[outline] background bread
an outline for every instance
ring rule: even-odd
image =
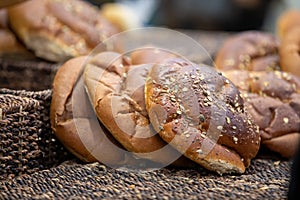
[[[51,126],[57,137],[65,146],[71,152],[83,161],[88,162],[100,161],[105,164],[109,164],[113,165],[118,164],[124,164],[134,162],[133,159],[124,156],[121,151],[117,151],[114,147],[118,147],[121,148],[120,144],[102,127],[102,132],[98,129],[99,123],[97,117],[93,118],[89,112],[92,108],[85,93],[83,81],[80,77],[84,67],[84,63],[88,57],[79,57],[70,60],[63,64],[56,74],[53,84],[53,93],[52,97],[50,118],[51,120]],[[76,109],[76,114],[74,115],[73,105]]]
[[[281,39],[285,37],[286,33],[287,33],[292,29],[295,27],[300,26],[300,10],[289,10],[285,12],[284,12],[279,18],[277,22],[277,33]]]
[[[152,127],[149,121],[147,112],[145,107],[144,90],[145,81],[148,71],[152,64],[144,65],[131,65],[130,60],[117,53],[109,52],[103,52],[92,58],[86,68],[84,74],[86,86],[93,106],[99,119],[111,133],[128,151],[137,153],[137,156],[161,163],[187,167],[193,165],[192,162],[185,158],[178,152],[162,140]]]
[[[170,59],[153,66],[149,73],[146,84],[146,106],[151,122],[162,138],[187,157],[208,169],[220,173],[243,173],[246,167],[250,165],[250,160],[255,156],[259,149],[260,139],[259,135],[249,116],[244,110],[243,101],[237,88],[227,79],[212,68],[206,66],[194,64],[181,59]]]
[[[289,73],[276,71],[274,72],[252,72],[236,70],[232,70],[223,72],[225,76],[231,80],[240,90],[245,100],[245,105],[249,113],[252,117],[254,121],[259,127],[263,146],[271,150],[280,154],[285,157],[290,158],[294,155],[300,143],[300,78]]]
[[[102,41],[118,31],[112,24],[102,17],[98,9],[83,1],[79,0],[32,0],[10,7],[8,10],[10,24],[13,30],[29,49],[33,50],[37,56],[52,61],[64,61],[72,57],[88,54],[92,49]]]
[[[270,33],[261,32],[257,31],[244,31],[228,38],[219,49],[214,59],[216,68],[222,70],[230,70],[235,69],[255,71],[268,71],[272,70],[279,69],[279,54],[278,56],[279,40],[275,36]]]
[[[279,50],[280,60],[280,64],[283,71],[289,72],[296,75],[300,77],[300,29],[300,25],[299,26],[292,28],[287,32],[285,34],[283,38],[282,39],[282,43]],[[300,24],[300,17],[300,15],[298,20]]]
[[[5,9],[0,9],[0,55],[5,56],[3,55],[14,54],[21,54],[29,56],[30,54],[23,45],[19,42],[14,34],[9,28],[8,21],[7,10]]]

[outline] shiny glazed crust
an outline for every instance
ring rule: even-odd
[[[236,70],[232,70],[223,72],[225,76],[231,80],[240,90],[245,100],[245,106],[255,122],[259,127],[262,140],[262,145],[273,151],[278,153],[287,158],[290,158],[294,156],[298,148],[300,141],[300,78],[289,73],[276,71],[274,72],[252,72]]]
[[[210,67],[197,65],[180,59],[170,59],[162,63],[154,65],[149,72],[145,89],[147,111],[148,111],[151,123],[163,139],[187,157],[208,169],[220,173],[243,173],[253,157],[257,154],[260,142],[260,138],[258,133],[250,118],[244,110],[243,100],[238,90],[230,81]]]

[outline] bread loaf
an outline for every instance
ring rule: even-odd
[[[244,110],[244,103],[237,88],[227,79],[216,71],[211,67],[201,65],[197,65],[181,59],[171,59],[155,65],[151,68],[147,79],[145,91],[146,99],[146,105],[150,120],[154,128],[163,139],[187,157],[208,169],[220,173],[243,173],[250,163],[250,160],[257,154],[260,144],[260,138],[256,127],[252,122],[250,117]]]
[[[92,162],[99,161],[105,164],[114,165],[127,164],[133,162],[133,159],[127,157],[114,147],[122,148],[120,144],[115,140],[107,130],[103,127],[99,129],[99,123],[96,116],[94,119],[89,110],[93,111],[85,92],[83,81],[80,77],[83,71],[85,62],[88,57],[79,57],[70,60],[63,64],[56,74],[53,84],[53,92],[50,113],[51,126],[57,137],[69,151],[82,160],[86,162]]]
[[[252,117],[254,121],[259,127],[263,146],[273,151],[278,153],[287,158],[293,157],[300,143],[300,78],[289,73],[276,71],[274,72],[253,72],[237,70],[223,71],[225,76],[231,80],[240,90],[245,100],[245,105],[249,113]]]
[[[8,10],[9,21],[13,30],[29,49],[33,50],[37,56],[52,61],[64,61],[72,57],[89,54],[91,50],[104,40],[114,34],[118,32],[118,30],[100,14],[99,10],[86,2],[79,0],[32,0],[10,7]]]
[[[216,68],[220,70],[229,70],[236,69],[254,71],[267,71],[279,69],[279,60],[278,49],[280,44],[278,39],[272,34],[258,31],[245,31],[232,36],[225,40],[223,44],[219,49],[214,59]]]
[[[114,52],[103,52],[92,57],[86,66],[84,74],[86,88],[90,97],[91,103],[99,119],[104,125],[109,130],[116,140],[120,142],[128,151],[133,152],[139,157],[148,159],[166,165],[170,164],[187,167],[193,165],[191,161],[181,156],[181,154],[163,141],[155,131],[149,121],[145,105],[144,90],[144,85],[149,69],[153,64],[132,65],[130,58]]]

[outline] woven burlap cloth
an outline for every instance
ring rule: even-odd
[[[92,163],[88,164],[82,163],[69,153],[56,138],[50,127],[49,116],[49,108],[51,101],[51,84],[58,66],[44,62],[37,63],[30,61],[24,63],[4,59],[1,66],[0,87],[9,87],[16,90],[0,89],[0,102],[2,106],[0,116],[0,133],[1,137],[0,152],[0,199],[287,199],[290,176],[290,169],[292,162],[269,154],[260,153],[243,175],[220,175],[207,171],[203,168],[191,169],[166,168],[150,171],[129,172],[113,169],[98,163]],[[199,40],[212,56],[221,42],[229,34],[219,34],[195,33],[191,32],[190,34],[195,40]],[[37,92],[29,92],[28,90],[41,90],[49,89]],[[38,85],[35,80],[37,76],[40,81]],[[19,74],[20,70],[26,74]],[[20,81],[23,77],[24,82]]]

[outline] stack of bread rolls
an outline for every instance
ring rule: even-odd
[[[74,58],[65,63],[57,73],[53,85],[53,94],[51,108],[51,124],[58,138],[76,155],[83,160],[90,161],[97,160],[104,163],[120,165],[139,162],[134,157],[126,158],[115,151],[113,146],[117,146],[133,154],[139,159],[144,159],[163,164],[185,167],[200,165],[206,169],[220,173],[243,173],[250,164],[251,159],[255,157],[260,147],[260,138],[257,127],[244,109],[244,102],[238,89],[226,78],[210,67],[189,62],[170,53],[153,48],[135,51],[126,56],[115,52],[103,52],[90,57]],[[89,104],[99,120],[88,122],[91,117],[84,115],[84,105],[80,108],[74,107],[74,87],[86,88]],[[106,131],[106,136],[91,130],[91,123],[98,123],[104,126]],[[81,113],[75,117],[85,120],[85,124],[74,120],[74,108]],[[103,137],[109,137],[114,142],[105,143]],[[78,85],[80,78],[84,80],[82,85]],[[74,128],[79,123],[81,127]],[[184,77],[179,76],[182,72]]]
[[[256,123],[259,127],[262,140],[262,146],[287,158],[293,157],[300,145],[300,76],[300,12],[293,10],[285,13],[278,19],[278,33],[279,37],[270,33],[256,31],[252,31],[239,33],[226,40],[217,53],[215,59],[216,68],[224,73],[240,90],[245,100],[245,104],[246,108]]]

